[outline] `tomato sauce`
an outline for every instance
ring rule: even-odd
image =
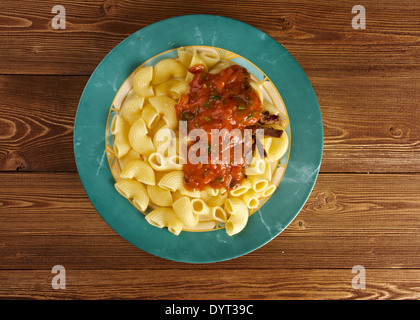
[[[211,160],[211,142],[212,128],[231,132],[235,129],[241,130],[243,136],[244,128],[258,122],[261,116],[262,106],[258,95],[250,85],[250,74],[246,69],[238,65],[233,65],[213,75],[205,71],[203,65],[194,65],[188,70],[195,75],[189,86],[189,94],[181,96],[179,102],[175,107],[178,119],[187,122],[187,132],[197,128],[204,129],[208,136],[208,148],[207,161],[194,164],[187,159],[187,163],[183,165],[185,188],[202,190],[207,186],[214,188],[226,187],[229,191],[240,185],[244,177],[244,168],[243,151],[241,161],[233,161],[234,154],[233,145],[244,141],[236,141],[230,144],[230,161],[219,163]],[[219,152],[219,159],[222,159],[222,139],[220,139]]]

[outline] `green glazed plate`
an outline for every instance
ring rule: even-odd
[[[263,32],[245,23],[224,17],[209,15],[187,15],[164,20],[148,26],[131,35],[114,48],[101,62],[91,76],[82,94],[76,116],[74,132],[74,149],[77,168],[84,188],[94,207],[106,222],[122,237],[139,248],[151,254],[170,260],[193,263],[209,263],[233,259],[257,249],[279,235],[293,220],[302,208],[310,194],[317,178],[322,157],[323,141],[323,130],[321,114],[315,93],[306,75],[294,58],[275,40]],[[245,229],[235,236],[229,237],[223,227],[217,230],[197,232],[183,231],[177,237],[165,229],[160,229],[150,225],[139,211],[113,188],[115,181],[110,166],[110,155],[106,140],[109,135],[107,125],[114,100],[119,89],[134,70],[152,58],[182,46],[211,46],[235,53],[241,60],[251,63],[247,65],[253,75],[261,71],[261,81],[267,78],[276,88],[285,108],[288,122],[287,132],[291,138],[286,160],[282,160],[284,169],[279,186],[275,192],[262,206],[251,215]]]

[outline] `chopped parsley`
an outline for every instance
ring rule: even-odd
[[[214,100],[218,100],[222,98],[217,94],[212,94],[210,97],[210,99],[214,101]]]
[[[258,112],[257,110],[253,110],[253,111],[249,113],[246,119],[249,119],[255,116]]]
[[[181,120],[192,120],[195,116],[193,112],[189,111],[183,111],[180,116]]]
[[[222,176],[217,176],[215,179],[216,182],[220,183],[224,181],[224,177]]]

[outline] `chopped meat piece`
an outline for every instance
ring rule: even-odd
[[[246,129],[252,129],[253,131],[253,135],[255,135],[257,129],[263,129],[264,131],[264,135],[267,136],[278,138],[280,138],[283,132],[283,130],[280,130],[269,127],[264,127],[256,125],[254,125],[246,127]]]
[[[251,148],[244,149],[245,151],[244,155],[245,163],[245,167],[249,167],[250,163],[252,160],[254,154],[257,147],[257,145],[255,137],[253,135]],[[267,153],[263,146],[261,144],[259,148],[258,149],[259,155],[262,159],[263,158],[267,157]]]
[[[273,115],[271,114],[267,111],[263,111],[261,115],[261,117],[259,121],[262,124],[274,124],[279,122],[280,121],[280,117],[277,115]]]

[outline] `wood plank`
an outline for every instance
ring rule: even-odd
[[[76,1],[64,0],[59,3],[66,8],[66,30],[53,30],[50,23],[54,16],[51,12],[53,4],[47,1],[25,1],[25,7],[12,1],[2,4],[0,22],[0,74],[90,74],[98,64],[112,48],[129,35],[151,23],[175,16],[199,13],[220,15],[241,20],[263,30],[282,44],[291,52],[309,75],[314,76],[321,72],[326,76],[348,75],[394,76],[409,77],[420,72],[419,28],[420,5],[417,1],[389,0],[364,4],[367,12],[367,30],[353,30],[350,23],[355,15],[351,11],[353,5],[344,0],[318,4],[308,0],[292,1],[263,1],[249,0],[241,1],[240,11],[236,5],[228,2],[222,3],[215,0],[203,2],[167,0],[163,7],[160,1],[91,1],[87,3],[81,0]]]
[[[321,299],[420,299],[420,291],[418,283],[420,270],[388,269],[366,269],[366,289],[353,289],[352,282],[355,275],[351,269],[283,269],[261,270],[249,269],[237,270],[233,269],[211,270],[157,270],[146,268],[139,270],[88,270],[66,268],[66,288],[56,290],[52,288],[51,282],[54,276],[49,269],[43,268],[39,270],[0,270],[0,298],[13,299],[124,299],[208,300],[279,299],[286,300]]]
[[[420,119],[420,77],[399,79],[393,77],[387,78],[362,77],[352,78],[341,77],[336,78],[315,77],[311,79],[312,83],[320,104],[324,130],[324,152],[321,168],[321,172],[419,172],[420,166],[420,125],[418,119]]]
[[[302,210],[288,228],[272,241],[256,251],[236,259],[205,266],[205,268],[246,268],[258,261],[257,269],[278,268],[351,268],[355,265],[361,264],[367,268],[420,268],[420,223],[418,190],[420,190],[420,175],[390,174],[363,175],[359,174],[321,174],[310,197]],[[164,269],[203,268],[203,265],[192,265],[168,261],[155,257],[136,248],[117,235],[95,211],[84,192],[76,173],[1,173],[1,179],[0,197],[0,269],[41,269],[46,266],[61,264],[72,269],[95,269],[99,265],[112,269],[127,269],[146,268]]]
[[[420,13],[420,1],[387,0],[364,3],[367,13],[367,30],[353,30],[351,26],[353,3],[343,0],[322,3],[305,0],[243,0],[240,5],[212,0],[202,2],[167,0],[164,5],[158,0],[60,1],[67,11],[67,30],[52,30],[51,1],[3,1],[0,5],[0,186],[0,298],[19,299],[366,299],[420,299],[420,214],[420,124]],[[83,189],[76,171],[73,152],[73,125],[78,101],[90,74],[107,53],[128,35],[151,23],[174,16],[195,13],[218,14],[244,21],[264,31],[286,47],[301,65],[309,77],[320,102],[324,126],[324,155],[320,175],[313,191],[300,213],[284,232],[262,248],[235,260],[203,265],[178,263],[153,256],[131,245],[112,230],[94,209]],[[67,290],[54,290],[51,286],[53,265],[64,265],[67,271]],[[355,264],[366,267],[366,289],[352,289],[352,268]]]
[[[76,171],[76,167],[73,152],[73,128],[75,116],[79,100],[88,77],[48,76],[39,77],[35,76],[0,76],[0,111],[2,115],[0,122],[0,171]]]
[[[314,77],[312,82],[320,104],[324,127],[324,151],[321,172],[419,172],[420,164],[420,124],[415,120],[420,118],[420,78],[374,78],[368,77],[348,78],[344,76],[338,78]],[[20,76],[2,75],[0,79],[0,111],[3,116],[0,120],[0,171],[76,171],[73,152],[73,125],[78,103],[85,84],[88,80],[88,76]]]

